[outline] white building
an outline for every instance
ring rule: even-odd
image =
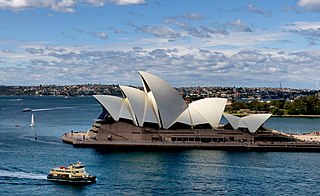
[[[201,125],[207,124],[213,129],[218,127],[228,99],[222,98],[206,98],[195,101],[189,104],[186,104],[179,92],[166,82],[160,78],[152,74],[141,71],[139,73],[144,87],[144,91],[134,88],[126,86],[120,86],[123,93],[123,97],[120,97],[108,95],[94,95],[94,96],[104,108],[104,113],[99,117],[103,118],[110,117],[117,123],[120,119],[130,120],[135,126],[142,127],[147,123],[156,124],[159,129],[169,129],[177,123],[188,125],[192,128]],[[248,116],[241,118],[228,114],[223,114],[235,131],[239,128],[247,128],[252,133],[256,132],[259,128],[272,114],[257,114]]]

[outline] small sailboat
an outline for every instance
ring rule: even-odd
[[[30,126],[33,127],[35,126],[34,118],[34,114],[32,113]]]

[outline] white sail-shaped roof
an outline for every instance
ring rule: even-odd
[[[129,104],[130,105],[133,112],[133,115],[137,121],[138,122],[138,126],[143,126],[144,122],[148,122],[157,123],[159,124],[159,121],[155,112],[157,110],[157,106],[153,98],[152,92],[147,93],[138,89],[126,86],[119,86],[127,97]]]
[[[127,100],[120,97],[113,96],[109,95],[93,95],[99,102],[108,112],[112,117],[115,121],[118,121],[120,117],[123,118],[133,120],[133,118],[132,113]]]
[[[246,116],[241,118],[241,119],[247,126],[250,132],[252,133],[256,132],[259,127],[273,114],[253,114],[255,115]]]
[[[222,98],[204,98],[206,99],[201,99],[191,103],[189,106],[198,112],[213,128],[218,126],[221,119],[222,113],[224,110],[227,100],[228,99]]]
[[[193,126],[201,124],[209,123],[213,128],[218,126],[219,122],[220,122],[223,110],[224,110],[227,99],[219,98],[205,98],[207,99],[203,99],[190,103],[192,104],[189,104],[187,109],[180,115],[177,121],[183,123],[188,124]]]
[[[140,126],[143,126],[144,118],[145,114],[146,102],[146,94],[145,92],[138,89],[126,86],[120,86],[121,89],[127,97],[128,100],[135,116],[138,122],[139,127]]]
[[[134,116],[131,111],[130,106],[128,99],[123,99],[122,105],[121,109],[119,118],[120,117],[121,118],[133,120],[134,118]],[[139,124],[135,123],[135,120],[134,119],[134,124],[137,125]]]
[[[122,106],[123,102],[123,98],[118,97],[109,95],[93,95],[100,103],[109,113],[115,121],[118,121],[119,119]]]
[[[193,107],[189,104],[188,108],[180,115],[177,121],[182,123],[194,126],[196,125],[208,123],[208,121]]]
[[[158,111],[157,106],[154,99],[151,91],[145,95],[146,105],[145,115],[144,122],[149,122],[156,123],[161,127],[160,121],[159,119],[158,112],[155,111]]]
[[[188,107],[178,118],[177,122],[179,122],[190,125],[193,125],[193,123],[192,123],[189,109]]]
[[[233,128],[233,129],[244,128],[248,128],[248,129],[251,133],[255,133],[258,129],[272,114],[254,114],[247,116],[241,118],[233,115],[224,113],[224,117],[226,118]]]
[[[159,116],[162,126],[162,128],[167,129],[174,123],[175,123],[177,119],[181,114],[188,107],[182,98],[182,96],[177,91],[166,82],[158,77],[152,74],[146,72],[140,71],[141,76],[144,84],[145,90],[147,92],[151,91],[157,106],[159,114]]]
[[[238,128],[248,128],[248,127],[242,119],[239,120]]]
[[[190,106],[190,103],[189,106],[189,111],[191,119],[192,125],[194,126],[196,125],[208,123],[208,122],[194,107]]]
[[[231,125],[234,130],[238,129],[240,120],[241,120],[241,118],[230,114],[224,113],[223,114],[223,115]]]

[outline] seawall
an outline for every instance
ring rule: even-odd
[[[104,150],[124,150],[128,151],[135,150],[141,150],[145,151],[152,150],[177,150],[200,149],[221,150],[244,151],[256,151],[273,152],[277,151],[282,152],[320,152],[320,142],[257,142],[253,143],[247,142],[212,142],[208,143],[194,142],[166,142],[162,141],[158,142],[145,142],[123,141],[104,141],[90,140],[72,139],[69,134],[65,134],[61,139],[66,143],[72,144],[75,147],[85,147],[96,148]]]

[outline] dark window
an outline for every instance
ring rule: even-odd
[[[208,143],[212,140],[209,138],[201,138],[201,142],[204,143]]]
[[[151,128],[157,130],[159,129],[159,125],[156,123],[144,122],[143,127],[147,128]]]

